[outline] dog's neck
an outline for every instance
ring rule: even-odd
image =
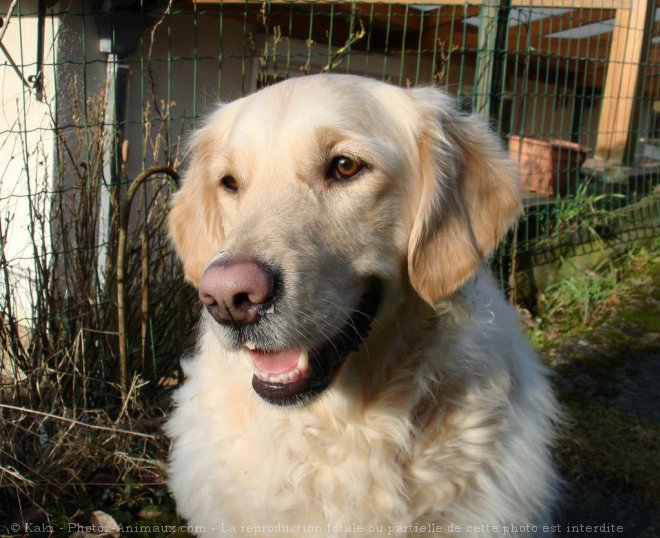
[[[438,337],[438,325],[455,323],[453,317],[442,304],[435,308],[431,306],[413,292],[411,286],[410,293],[399,294],[400,297],[407,297],[405,301],[394,298],[385,301],[386,305],[382,310],[374,323],[370,334],[359,351],[351,356],[335,387],[352,399],[360,400],[358,408],[364,409],[376,405],[383,398],[394,399],[411,397],[410,384],[424,380],[410,377],[411,372],[416,372],[423,363],[428,362],[423,360],[425,349],[431,344],[430,339]],[[401,323],[401,320],[417,320],[414,325]],[[415,403],[400,401],[404,407]],[[402,391],[400,396],[393,394],[396,390]],[[408,379],[404,380],[400,377],[405,375]]]

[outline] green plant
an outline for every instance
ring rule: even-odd
[[[586,239],[591,240],[601,241],[602,230],[609,228],[615,222],[616,216],[610,207],[612,200],[625,198],[622,194],[612,193],[605,193],[597,194],[593,192],[591,181],[588,180],[579,184],[574,195],[561,198],[555,207],[553,218],[547,224],[546,236],[554,238],[568,234],[580,236],[586,235]]]
[[[617,284],[617,274],[610,260],[606,260],[600,264],[593,270],[587,270],[580,274],[577,270],[575,275],[549,287],[546,293],[548,312],[547,317],[550,319],[557,318],[560,313],[564,321],[587,323],[598,307],[608,296],[612,295]]]
[[[644,267],[650,264],[658,262],[660,259],[660,238],[656,237],[647,245],[636,246],[628,251],[625,256],[627,264],[633,267],[643,266]]]

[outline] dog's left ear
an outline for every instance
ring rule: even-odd
[[[415,192],[417,208],[408,248],[408,270],[413,287],[426,302],[433,305],[454,292],[475,272],[482,261],[490,255],[502,237],[523,211],[515,167],[508,157],[496,135],[478,118],[459,113],[452,98],[433,88],[410,89],[411,95],[420,111],[421,124],[418,134],[420,162],[420,178]]]

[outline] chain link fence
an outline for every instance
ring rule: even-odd
[[[568,250],[604,250],[657,234],[660,205],[660,12],[650,0],[504,0],[478,4],[463,2],[267,2],[124,0],[89,2],[74,0],[0,0],[0,77],[2,104],[0,123],[0,335],[2,342],[0,377],[1,400],[27,409],[62,410],[75,420],[89,410],[104,409],[113,417],[124,415],[136,392],[155,400],[182,379],[177,365],[198,314],[194,292],[186,286],[168,245],[164,224],[169,196],[185,163],[185,137],[217,102],[234,99],[280,80],[320,72],[354,73],[405,86],[434,85],[456,96],[457,106],[483,116],[500,133],[513,158],[519,162],[527,212],[494,261],[502,279],[515,290],[520,267],[562,255]],[[18,473],[19,461],[7,465]]]

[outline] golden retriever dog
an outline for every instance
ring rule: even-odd
[[[528,536],[546,533],[555,480],[550,455],[556,406],[545,373],[520,331],[518,318],[482,265],[522,210],[515,171],[495,135],[476,119],[457,111],[451,97],[433,88],[404,89],[369,79],[345,75],[317,75],[285,81],[218,108],[192,137],[190,165],[173,200],[169,223],[173,242],[189,281],[197,286],[203,307],[197,350],[183,363],[188,381],[178,390],[167,432],[173,441],[168,479],[180,512],[197,533],[224,536]]]

